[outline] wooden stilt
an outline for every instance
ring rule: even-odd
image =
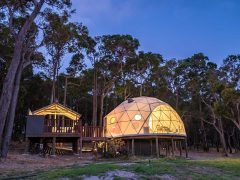
[[[40,138],[39,148],[40,152],[40,154],[43,154],[44,153],[43,148],[43,138]]]
[[[171,142],[167,141],[167,156],[170,156],[170,152],[169,143]]]
[[[80,138],[77,138],[76,143],[76,150],[75,150],[77,155],[79,155],[79,150],[80,142]]]
[[[28,137],[26,137],[25,140],[26,145],[25,143],[25,148],[24,153],[27,154],[29,153],[30,141]]]
[[[74,140],[72,143],[72,150],[73,154],[76,153],[76,142]]]
[[[132,139],[132,156],[136,155],[135,154],[134,143],[134,139]]]
[[[106,139],[106,149],[105,149],[107,153],[108,151],[108,141]],[[129,152],[129,151],[128,150],[128,152]]]
[[[81,136],[79,139],[79,149],[80,147],[79,152],[79,154],[82,158],[82,149],[83,145],[82,138]]]
[[[53,137],[52,142],[52,155],[55,156],[56,154],[56,137]]]
[[[187,143],[187,139],[185,137],[185,146],[186,158],[188,158],[188,150]]]
[[[159,158],[161,155],[161,142],[159,138]]]
[[[181,155],[182,157],[182,141],[180,139],[179,144],[180,157]]]
[[[159,158],[159,150],[158,137],[156,137],[156,150],[157,158]]]
[[[152,141],[152,140],[151,138],[150,143],[150,151],[152,157],[153,154]]]
[[[168,154],[168,143],[169,142],[165,141],[165,146],[166,152],[165,156],[166,155],[167,158]]]
[[[172,155],[174,158],[174,142],[172,137],[171,139],[171,147]]]

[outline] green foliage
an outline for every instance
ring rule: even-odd
[[[231,102],[233,102],[240,98],[240,92],[233,88],[225,88],[221,93],[221,95],[223,99],[226,103]]]
[[[58,169],[52,170],[38,174],[36,178],[39,179],[55,179],[65,177],[74,178],[83,175],[102,176],[104,172],[115,170],[122,170],[135,172],[138,176],[144,179],[152,179],[166,175],[181,179],[238,179],[240,175],[239,169],[240,167],[240,163],[239,159],[227,159],[205,160],[194,160],[176,159],[172,160],[166,159],[158,159],[160,160],[155,160],[136,162],[134,164],[127,166],[121,166],[114,164],[104,163],[87,165],[82,167],[76,166]],[[115,178],[121,178],[120,176]]]
[[[42,173],[39,175],[38,175],[37,179],[55,179],[63,177],[69,177],[71,178],[83,175],[92,175],[92,176],[96,175],[100,175],[108,171],[109,171],[121,168],[117,165],[113,164],[108,164],[103,163],[99,164],[92,164],[85,166],[81,167],[77,166],[66,168],[63,169],[63,168],[50,171]]]
[[[104,156],[108,158],[109,157],[114,158],[128,155],[128,153],[126,149],[126,146],[124,141],[120,139],[110,139],[112,140],[108,141],[108,144],[107,151]]]

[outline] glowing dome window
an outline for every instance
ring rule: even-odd
[[[114,117],[112,117],[110,121],[111,123],[115,123],[116,122],[116,118]]]
[[[141,118],[141,115],[137,114],[134,116],[134,119],[138,121],[141,120],[142,116]]]

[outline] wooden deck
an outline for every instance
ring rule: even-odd
[[[64,118],[59,119],[45,119],[43,125],[38,127],[39,132],[37,134],[36,131],[28,132],[25,137],[36,137],[43,138],[60,137],[65,138],[63,137],[70,138],[80,138],[87,141],[94,140],[98,140],[105,139],[104,134],[104,128],[99,126],[83,126],[82,127],[80,119],[79,121],[73,121],[68,119],[62,119]]]

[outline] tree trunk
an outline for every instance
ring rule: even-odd
[[[228,133],[227,136],[227,138],[228,142],[227,140],[229,149],[230,154],[232,154],[233,153],[232,148],[231,141],[231,137]]]
[[[54,103],[56,100],[56,77],[57,71],[56,73],[57,69],[57,66],[56,68],[57,64],[54,62],[53,67],[54,65],[53,70],[53,76],[52,89],[51,98],[51,102],[49,103]]]
[[[179,97],[178,88],[176,88],[176,106],[175,104],[176,108],[175,106],[177,112],[178,112],[179,102]]]
[[[143,86],[141,83],[140,88],[140,94],[139,92],[140,98],[142,96]]]
[[[229,156],[226,145],[226,143],[225,139],[224,134],[221,134],[220,137],[221,145],[222,143],[223,152],[225,156]]]
[[[219,134],[219,136],[222,146],[224,155],[227,156],[229,156],[227,149],[225,138],[223,129],[222,122],[221,118],[218,118],[218,121],[219,127],[217,127],[215,126],[216,129]]]
[[[12,98],[12,91],[14,87],[14,82],[17,71],[20,63],[20,59],[22,50],[22,46],[23,46],[22,42],[18,41],[15,44],[13,58],[9,68],[3,84],[2,92],[0,100],[0,148],[1,146],[3,132],[6,120],[10,105]]]
[[[14,51],[12,60],[10,65],[6,76],[4,81],[0,100],[0,148],[1,146],[3,131],[5,124],[10,105],[12,97],[12,91],[14,87],[14,83],[16,74],[20,63],[20,61],[23,45],[26,35],[30,28],[34,20],[39,13],[42,6],[44,2],[44,0],[40,0],[35,7],[32,13],[27,19],[18,34],[16,40],[14,47]]]
[[[18,71],[15,78],[15,83],[14,87],[12,91],[12,99],[11,101],[9,113],[8,112],[7,120],[5,124],[5,128],[4,129],[2,142],[0,152],[0,158],[1,158],[5,159],[7,156],[9,146],[12,134],[13,126],[15,117],[15,113],[18,97],[19,90],[20,86],[21,77],[23,68],[23,63],[21,63],[18,69]]]
[[[100,99],[100,111],[99,122],[99,126],[102,126],[103,124],[103,108],[105,96],[104,94],[101,94]]]
[[[64,104],[63,102],[64,106],[66,106],[67,92],[68,81],[68,77],[65,77],[65,81],[64,92]]]
[[[233,136],[233,143],[234,145],[235,153],[237,153],[239,149],[239,140],[238,142],[236,135],[236,131]]]
[[[203,148],[204,151],[209,151],[209,149],[207,139],[206,132],[203,120],[202,113],[202,106],[200,98],[199,101],[199,105],[200,119],[201,126],[202,132],[202,134]]]
[[[92,111],[93,115],[92,113],[93,126],[97,126],[97,79],[96,70],[94,70],[94,75],[93,82],[94,80],[93,85],[93,113]]]

